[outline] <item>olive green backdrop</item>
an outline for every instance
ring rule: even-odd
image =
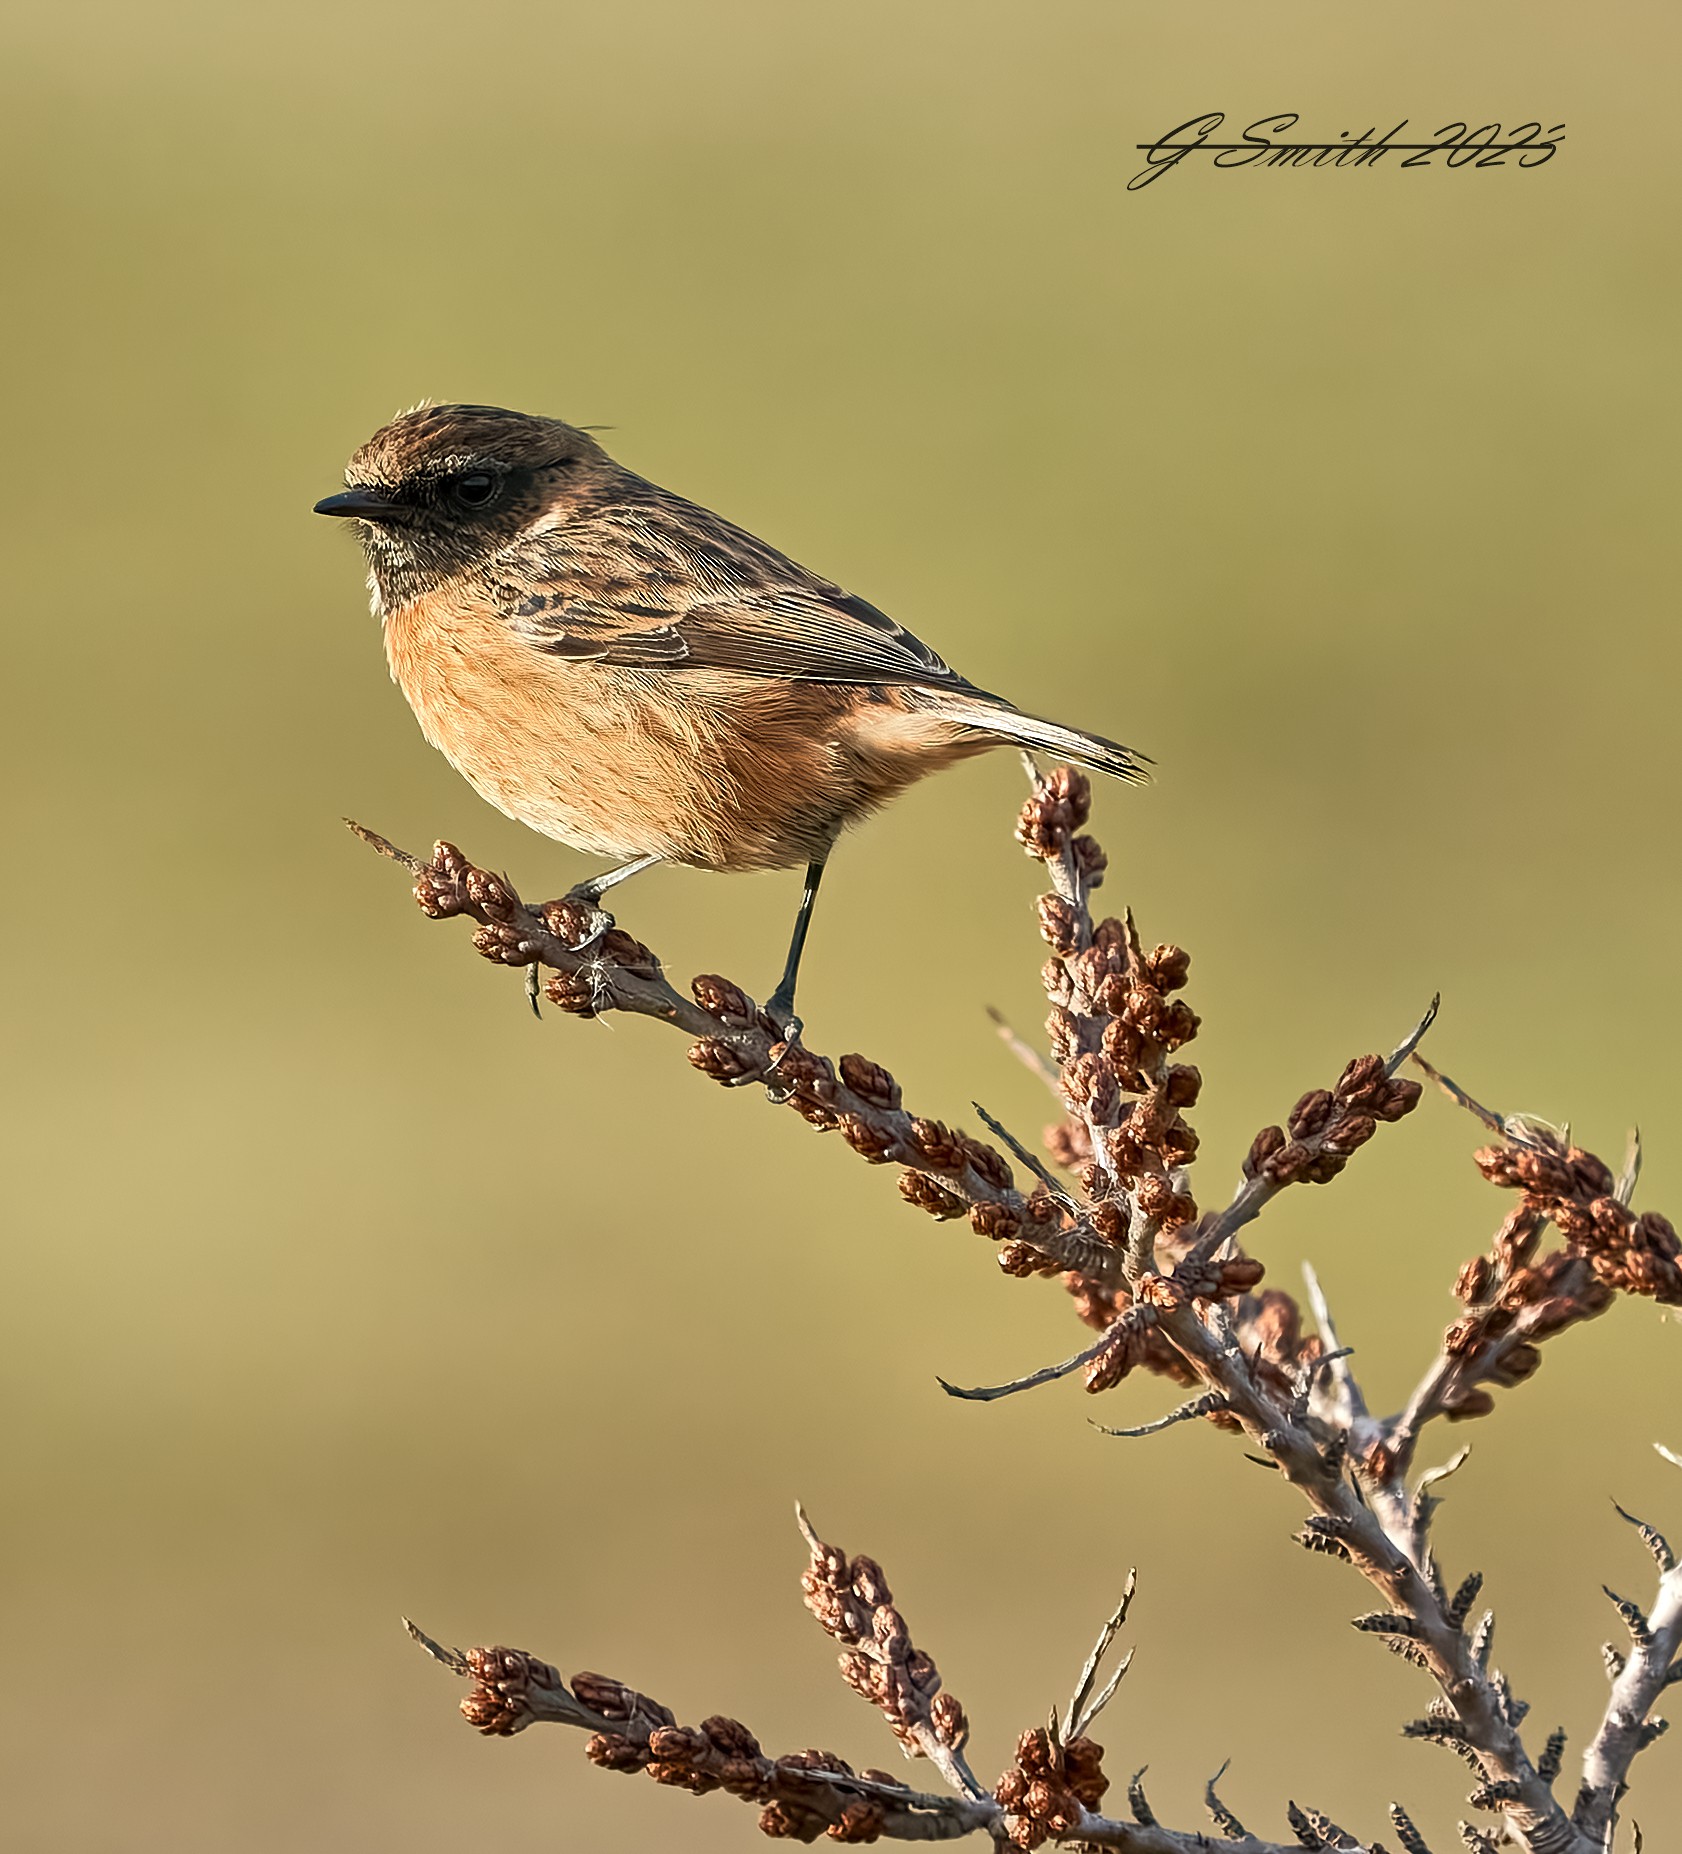
[[[1105,1725],[1115,1775],[1149,1763],[1158,1808],[1186,1826],[1216,1765],[1238,1813],[1277,1834],[1287,1794],[1376,1832],[1391,1795],[1449,1834],[1466,1786],[1452,1759],[1398,1740],[1423,1682],[1348,1629],[1362,1588],[1288,1543],[1297,1505],[1213,1431],[1106,1442],[1075,1384],[989,1409],[947,1402],[933,1379],[1005,1376],[1070,1350],[1080,1333],[1055,1287],[1000,1279],[986,1243],[903,1208],[891,1180],[752,1096],[715,1090],[655,1026],[531,1022],[518,993],[341,829],[348,812],[417,847],[444,834],[546,895],[586,866],[489,812],[427,748],[386,677],[351,535],[309,515],[366,433],[420,396],[485,399],[605,424],[629,464],[725,511],[898,614],[985,686],[1148,749],[1160,782],[1100,797],[1115,899],[1194,952],[1205,1194],[1220,1197],[1253,1130],[1445,995],[1435,1057],[1496,1104],[1564,1120],[1614,1158],[1641,1121],[1651,1207],[1682,1206],[1674,503],[1679,175],[1673,7],[1290,0],[482,5],[302,0],[269,10],[171,1],[14,14],[0,84],[5,159],[8,1073],[5,1087],[3,1805],[16,1846],[87,1853],[753,1845],[751,1813],[593,1771],[560,1731],[482,1743],[452,1715],[459,1689],[402,1638],[402,1612],[449,1641],[507,1640],[639,1683],[689,1717],[736,1711],[777,1750],[824,1743],[866,1764],[893,1754],[798,1600],[794,1497],[843,1545],[874,1552],[971,1715],[983,1770],[1063,1692],[1130,1563],[1140,1567],[1136,1665]],[[1606,1498],[1682,1527],[1682,1479],[1649,1446],[1682,1443],[1682,1340],[1645,1304],[1551,1345],[1540,1379],[1424,1456],[1475,1444],[1440,1528],[1450,1569],[1484,1568],[1517,1689],[1580,1744],[1602,1700],[1603,1581],[1643,1594],[1651,1568]],[[1038,1022],[1032,871],[1008,837],[1021,777],[1004,755],[931,782],[842,849],[814,936],[804,997],[813,1044],[879,1056],[925,1110],[964,1119],[973,1095],[1031,1132],[1047,1105],[991,1036],[983,1005]],[[1447,1284],[1506,1208],[1468,1164],[1477,1128],[1435,1099],[1325,1192],[1292,1192],[1257,1233],[1278,1282],[1315,1257],[1376,1399],[1400,1401],[1451,1309]],[[1237,124],[1287,108],[1320,134],[1407,119],[1568,123],[1564,153],[1540,171],[1180,172],[1132,194],[1133,144],[1215,107]],[[797,883],[667,872],[626,891],[621,916],[673,964],[769,984]],[[1653,1847],[1682,1805],[1682,1753],[1647,1753],[1632,1803]],[[1143,1380],[1097,1412],[1138,1422],[1171,1401]]]

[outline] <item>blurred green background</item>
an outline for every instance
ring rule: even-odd
[[[1146,1764],[1164,1818],[1191,1827],[1210,1771],[1253,1827],[1279,1834],[1287,1794],[1376,1833],[1391,1795],[1449,1834],[1467,1784],[1452,1759],[1398,1740],[1423,1682],[1347,1629],[1364,1591],[1288,1543],[1297,1505],[1213,1431],[1106,1442],[1084,1420],[1144,1421],[1171,1397],[1145,1380],[1096,1405],[1067,1383],[999,1408],[951,1404],[933,1380],[1002,1377],[1069,1351],[1081,1335],[1056,1288],[1001,1279],[984,1242],[904,1209],[890,1180],[753,1097],[712,1088],[655,1026],[531,1022],[518,994],[341,829],[347,812],[418,848],[445,834],[541,895],[587,866],[493,814],[426,747],[385,674],[352,537],[308,513],[370,430],[421,396],[487,400],[604,424],[625,461],[744,522],[898,614],[984,685],[1152,752],[1159,783],[1100,797],[1115,900],[1193,951],[1206,1197],[1223,1196],[1253,1130],[1444,995],[1435,1059],[1497,1105],[1563,1119],[1615,1159],[1632,1120],[1648,1137],[1647,1205],[1682,1204],[1674,498],[1678,268],[1674,8],[1279,0],[660,4],[166,4],[14,10],[3,68],[10,863],[4,1377],[4,1808],[12,1846],[83,1851],[754,1844],[750,1812],[594,1772],[561,1732],[481,1743],[452,1714],[460,1691],[402,1638],[402,1612],[450,1642],[505,1640],[640,1684],[689,1718],[736,1711],[769,1743],[893,1761],[798,1600],[797,1494],[832,1538],[882,1557],[914,1627],[970,1710],[985,1772],[1068,1685],[1129,1564],[1140,1567],[1136,1666],[1106,1723],[1114,1776]],[[1648,1446],[1682,1442],[1678,1332],[1633,1304],[1552,1346],[1539,1380],[1424,1455],[1475,1444],[1440,1527],[1450,1571],[1484,1568],[1516,1688],[1580,1747],[1602,1703],[1603,1580],[1643,1596],[1651,1567],[1605,1497],[1677,1527],[1682,1481]],[[925,1111],[966,1119],[972,1095],[1031,1133],[1047,1104],[991,1036],[983,1005],[1038,1024],[1032,870],[1009,840],[1020,773],[1007,755],[925,784],[837,858],[802,991],[813,1045],[879,1056]],[[1291,1193],[1256,1237],[1280,1284],[1316,1259],[1375,1401],[1400,1402],[1451,1309],[1447,1284],[1507,1207],[1472,1172],[1473,1123],[1433,1100],[1328,1191]],[[1540,171],[1180,172],[1129,195],[1137,142],[1215,107],[1237,124],[1287,108],[1323,135],[1401,119],[1568,123],[1564,153]],[[769,984],[797,881],[668,872],[626,891],[620,916],[673,964]],[[1631,1807],[1653,1833],[1682,1807],[1682,1755],[1645,1756]]]

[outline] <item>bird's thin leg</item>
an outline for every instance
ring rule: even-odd
[[[574,886],[568,893],[566,899],[591,909],[594,915],[590,931],[572,950],[581,951],[599,941],[615,923],[612,915],[600,907],[601,896],[611,888],[664,860],[656,855],[649,855],[623,864]],[[539,1003],[540,991],[539,967],[533,964],[526,968],[526,996],[534,1015],[541,1016]]]
[[[798,1040],[802,1026],[794,1008],[799,968],[825,866],[825,858],[809,863],[782,978],[765,1007],[767,1013],[784,1029],[785,1040],[791,1043]]]
[[[577,885],[569,891],[568,898],[595,906],[605,892],[633,876],[659,863],[663,859],[657,855],[648,855],[621,865]]]

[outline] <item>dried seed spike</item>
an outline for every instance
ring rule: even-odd
[[[1493,1834],[1466,1822],[1461,1822],[1457,1826],[1462,1839],[1470,1854],[1499,1854],[1499,1843]]]
[[[443,1646],[428,1636],[405,1616],[402,1620],[406,1633],[434,1659],[458,1675],[465,1677],[470,1674],[470,1667],[465,1655],[460,1651]],[[361,834],[369,834],[360,832],[360,827],[352,825]]]
[[[1474,1630],[1470,1643],[1473,1659],[1481,1669],[1487,1669],[1494,1631],[1494,1612],[1486,1610]]]
[[[1473,1571],[1464,1579],[1448,1606],[1448,1620],[1456,1630],[1462,1628],[1467,1615],[1481,1590],[1484,1581],[1482,1573]]]
[[[1669,1730],[1669,1720],[1662,1718],[1653,1718],[1643,1726],[1637,1742],[1637,1751],[1643,1750]]]
[[[1608,1680],[1615,1682],[1622,1674],[1627,1663],[1626,1656],[1612,1644],[1604,1643],[1601,1647],[1603,1662]]]
[[[1404,1854],[1431,1854],[1430,1848],[1400,1803],[1392,1802],[1389,1808],[1390,1817],[1395,1828]]]
[[[1631,1636],[1632,1641],[1639,1647],[1647,1647],[1653,1639],[1651,1629],[1645,1614],[1634,1602],[1617,1594],[1610,1587],[1603,1585],[1603,1591],[1617,1610]]]
[[[1147,1765],[1134,1774],[1127,1787],[1127,1795],[1130,1811],[1136,1823],[1144,1827],[1158,1827],[1158,1822],[1149,1804],[1143,1785],[1143,1779],[1148,1769]]]
[[[1616,1512],[1635,1529],[1657,1564],[1661,1575],[1667,1574],[1675,1568],[1677,1562],[1673,1551],[1665,1537],[1657,1529],[1628,1512],[1615,1499],[1612,1503]]]
[[[1643,1156],[1639,1127],[1632,1127],[1628,1138],[1624,1163],[1614,1188],[1614,1196],[1619,1203],[1627,1207],[1632,1203],[1634,1193],[1640,1174]]]
[[[1557,1777],[1562,1766],[1564,1749],[1567,1742],[1566,1728],[1558,1727],[1549,1735],[1537,1764],[1537,1773],[1550,1787]]]
[[[1249,1839],[1248,1830],[1218,1796],[1216,1786],[1231,1764],[1228,1758],[1208,1781],[1205,1793],[1205,1808],[1227,1839],[1237,1841]]]

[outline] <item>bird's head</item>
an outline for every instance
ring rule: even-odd
[[[620,470],[589,434],[559,421],[481,405],[424,405],[399,415],[358,449],[345,470],[346,489],[315,504],[315,512],[359,521],[380,602],[386,610],[406,604],[495,556],[533,529],[563,522],[578,509],[600,499]]]

